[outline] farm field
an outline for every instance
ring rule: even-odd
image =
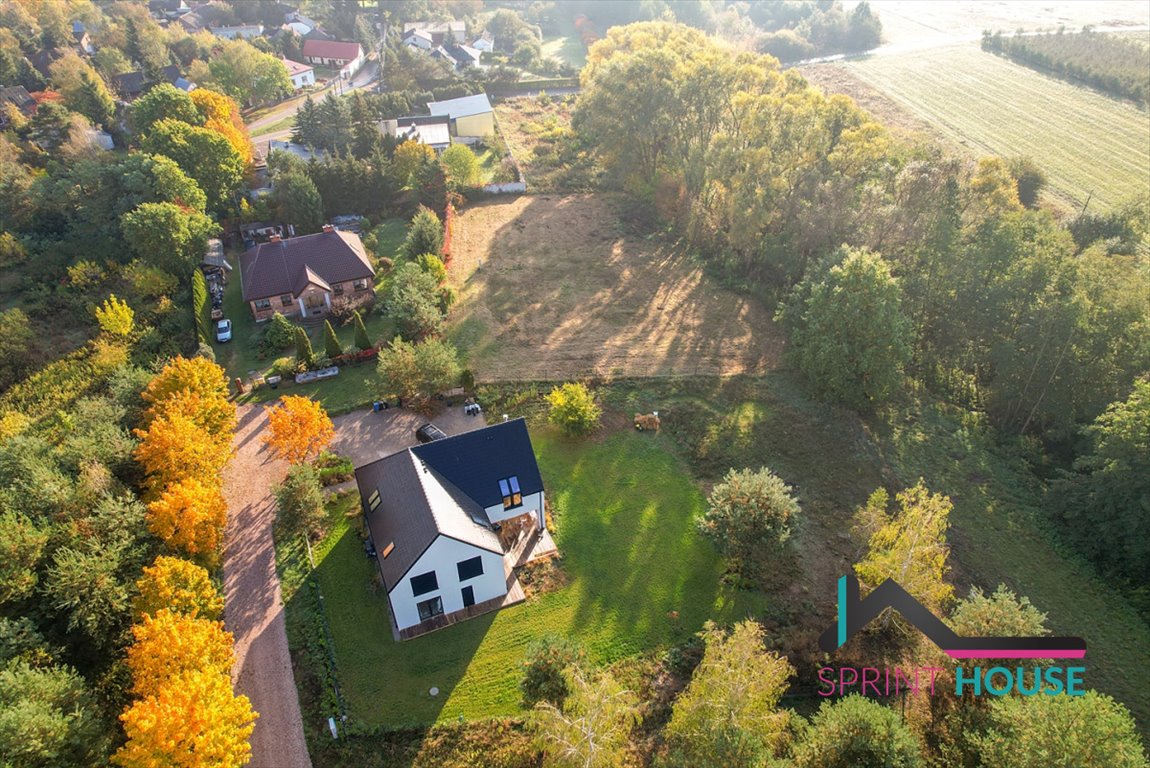
[[[973,155],[1031,156],[1041,164],[1049,176],[1051,195],[1080,208],[1090,196],[1094,208],[1113,207],[1145,191],[1150,173],[1150,113],[1082,87],[1074,86],[982,51],[975,45],[962,45],[923,52],[875,57],[838,65]]]
[[[449,318],[448,335],[468,359],[479,381],[556,380],[585,376],[761,373],[780,364],[782,338],[762,302],[720,287],[676,244],[660,239],[646,239],[625,234],[615,198],[607,196],[542,196],[492,201],[468,207],[457,219],[449,276],[460,297]]]
[[[518,684],[527,647],[534,640],[553,632],[578,640],[596,665],[685,642],[709,617],[724,623],[761,612],[762,595],[721,585],[723,565],[713,546],[694,531],[694,520],[705,506],[703,496],[659,439],[625,430],[600,442],[572,441],[547,428],[533,428],[533,441],[550,498],[555,534],[569,582],[522,603],[400,644],[392,640],[384,591],[378,588],[374,563],[364,557],[360,538],[344,518],[315,550],[318,578],[332,632],[341,687],[353,720],[364,724],[398,726],[512,714],[520,710]],[[345,497],[350,508],[359,505],[355,495]],[[441,689],[438,698],[428,695],[432,685]]]

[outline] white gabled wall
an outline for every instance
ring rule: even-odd
[[[531,513],[535,515],[538,522],[538,529],[543,529],[545,525],[543,514],[544,502],[544,495],[542,491],[536,493],[524,495],[522,499],[522,505],[509,509],[504,509],[502,503],[487,507],[485,511],[489,520],[493,523],[517,517],[524,514]]]
[[[473,586],[476,603],[502,596],[507,590],[501,555],[440,535],[415,563],[401,582],[394,587],[389,596],[394,618],[400,630],[420,623],[419,613],[416,604],[437,596],[441,597],[445,614],[463,609],[462,587]],[[418,596],[412,595],[411,578],[433,570],[437,573],[438,589]],[[483,562],[483,574],[460,583],[458,578],[457,563],[480,555]]]

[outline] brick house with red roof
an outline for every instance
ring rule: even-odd
[[[374,299],[374,270],[358,235],[333,229],[330,225],[326,225],[323,232],[284,240],[274,236],[269,242],[257,244],[240,257],[240,271],[243,300],[248,303],[256,322],[270,319],[276,311],[286,316],[304,318],[321,317],[337,309],[354,307]]]

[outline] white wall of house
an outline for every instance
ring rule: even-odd
[[[476,603],[502,596],[507,592],[502,555],[494,553],[448,537],[440,535],[409,570],[402,581],[393,588],[389,595],[393,616],[399,629],[404,629],[421,623],[417,603],[436,597],[441,598],[445,615],[464,608],[462,591],[464,587],[472,586]],[[412,593],[411,578],[435,570],[438,586],[436,590],[417,596]],[[456,564],[477,556],[482,557],[483,574],[460,582]]]
[[[315,84],[315,77],[314,70],[310,69],[290,76],[293,86],[296,89]]]
[[[542,491],[536,493],[524,495],[520,506],[505,510],[501,502],[485,509],[488,519],[493,523],[531,513],[535,515],[540,529],[544,527],[543,511],[544,507],[544,495]]]

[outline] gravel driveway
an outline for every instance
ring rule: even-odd
[[[250,741],[252,748],[251,768],[311,768],[288,646],[279,577],[276,571],[272,529],[276,514],[270,488],[286,475],[287,464],[270,456],[260,438],[267,421],[263,406],[240,406],[234,445],[236,453],[225,472],[224,491],[229,509],[224,563],[225,625],[235,638],[236,663],[233,669],[233,682],[238,692],[248,696],[259,715]]]

